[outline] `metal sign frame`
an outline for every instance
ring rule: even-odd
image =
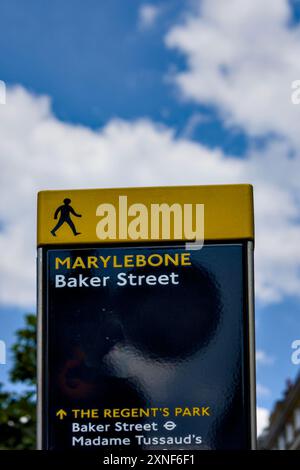
[[[204,240],[205,244],[215,243],[220,244],[234,243],[235,241],[242,242],[244,249],[244,259],[247,264],[244,268],[245,276],[244,290],[245,294],[244,323],[245,327],[244,334],[247,368],[246,376],[248,395],[247,403],[250,422],[249,449],[256,449],[256,390],[255,367],[255,332],[254,309],[254,268],[253,264],[254,250],[254,239],[252,193],[252,188],[248,185],[231,185],[242,187],[248,191],[247,214],[242,214],[244,209],[243,204],[239,210],[241,217],[248,219],[244,226],[244,236],[239,232],[237,238],[229,233],[228,237],[224,238],[218,233],[215,238],[211,236]],[[37,378],[38,388],[37,419],[37,433],[38,449],[48,449],[47,428],[48,428],[45,397],[48,384],[47,362],[48,346],[48,328],[46,288],[46,276],[45,255],[48,249],[59,248],[71,249],[78,245],[65,240],[61,243],[59,238],[54,244],[44,240],[41,234],[41,220],[45,221],[44,200],[50,194],[57,193],[53,191],[42,193],[43,203],[39,203],[39,214],[43,213],[43,218],[39,217],[39,227],[37,259],[37,267],[38,283],[37,287],[38,307],[38,327],[37,344],[38,374]],[[100,247],[109,245],[96,239],[93,243],[80,242],[78,246],[89,246]],[[222,192],[223,185],[222,186],[205,187],[207,192]],[[144,194],[151,198],[151,188],[142,188]],[[168,246],[176,245],[176,240],[165,241]],[[125,190],[110,190],[117,194]],[[114,247],[121,246],[118,240]],[[168,188],[161,188],[163,194]],[[223,194],[218,195],[220,202]],[[128,240],[129,247],[133,241]],[[215,227],[209,233],[214,233]],[[201,202],[204,198],[198,197]],[[198,187],[192,187],[196,191]],[[69,190],[62,193],[70,193]],[[237,220],[236,215],[232,218]],[[231,201],[229,206],[233,206]],[[235,233],[233,228],[231,233]],[[139,244],[135,242],[133,246]]]

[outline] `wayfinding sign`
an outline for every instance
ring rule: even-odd
[[[38,420],[39,447],[45,449],[117,450],[140,449],[150,450],[173,449],[247,449],[255,447],[255,392],[253,304],[253,215],[252,188],[248,185],[54,191],[42,191],[38,198],[38,311],[39,326],[38,345],[39,367]]]

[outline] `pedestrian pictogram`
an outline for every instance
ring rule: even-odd
[[[63,200],[64,204],[58,207],[55,212],[54,217],[54,219],[57,219],[58,215],[60,214],[59,220],[58,221],[54,228],[51,230],[51,234],[55,237],[57,231],[64,223],[68,224],[72,231],[75,237],[76,236],[80,235],[80,232],[77,231],[75,226],[74,223],[71,218],[71,214],[81,219],[82,215],[77,213],[76,212],[70,204],[72,199],[66,198]]]

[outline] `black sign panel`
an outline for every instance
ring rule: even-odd
[[[250,449],[250,418],[247,293],[247,264],[245,244],[231,244],[206,245],[200,250],[186,251],[183,246],[171,246],[63,248],[43,249],[43,378],[42,383],[43,447],[49,449],[114,449],[118,448],[165,449]]]

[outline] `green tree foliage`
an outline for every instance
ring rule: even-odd
[[[35,436],[36,420],[36,316],[28,313],[25,317],[25,323],[24,327],[16,332],[17,341],[12,347],[13,361],[13,366],[10,372],[10,378],[12,382],[19,385],[21,391],[12,393],[3,389],[3,385],[0,384],[0,450],[11,449],[21,450],[24,449],[35,449],[36,435]]]

